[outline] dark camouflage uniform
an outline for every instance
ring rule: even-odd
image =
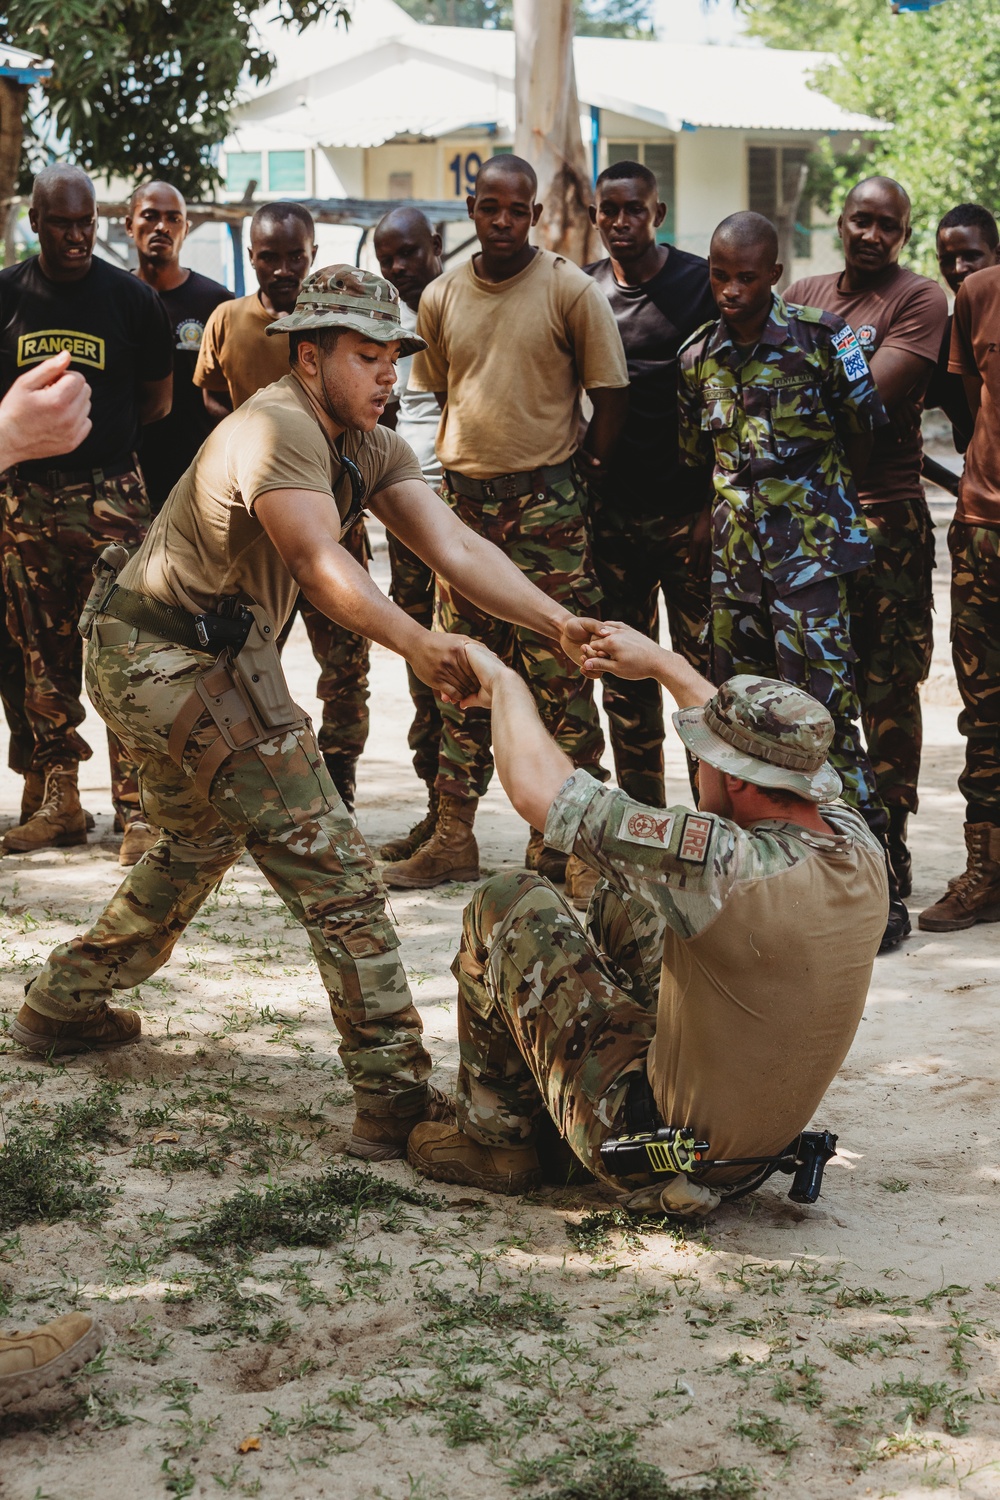
[[[586,490],[570,477],[550,489],[506,501],[474,501],[444,490],[442,495],[463,522],[506,554],[548,597],[576,614],[593,614],[600,602],[600,591],[593,576],[586,522]],[[547,729],[571,760],[602,780],[608,774],[599,766],[604,744],[592,686],[551,640],[483,613],[439,578],[435,606],[435,628],[480,640],[525,677]],[[481,708],[464,712],[451,704],[441,704],[443,725],[437,791],[462,800],[483,796],[492,777],[490,714]]]
[[[369,731],[369,672],[370,642],[364,637],[333,621],[300,595],[299,608],[315,659],[321,670],[317,685],[317,696],[322,704],[322,716],[318,737],[320,751],[356,760],[363,754]],[[365,523],[360,519],[341,539],[341,544],[356,561],[367,569],[371,550]]]
[[[691,536],[699,512],[680,517],[640,511],[609,494],[595,493],[591,516],[595,571],[603,594],[602,619],[620,620],[654,640],[659,640],[659,595],[662,590],[666,608],[671,646],[703,676],[710,675],[709,613],[710,609],[709,576],[695,571],[691,561]],[[661,687],[651,680],[634,682],[608,675],[602,679],[604,709],[607,715],[618,783],[632,798],[651,806],[665,805],[663,742],[664,728]]]
[[[933,615],[932,572],[934,565],[933,524],[925,501],[904,500],[864,506],[865,517],[874,552],[872,564],[851,577],[848,587],[852,639],[859,663],[858,682],[866,740],[881,802],[915,812],[918,806],[917,787],[922,745],[922,718],[919,687],[929,673],[933,647]]]
[[[179,768],[166,752],[174,718],[214,659],[142,635],[134,650],[119,642],[129,627],[99,619],[85,664],[88,692],[100,712],[137,758],[144,813],[162,832],[156,844],[133,868],[91,930],[54,950],[30,991],[31,1008],[56,1019],[77,1021],[100,1006],[113,990],[129,990],[149,979],[168,959],[178,938],[230,866],[246,850],[307,932],[342,1040],[340,1051],[349,1080],[366,1098],[365,1108],[379,1113],[381,1099],[422,1092],[431,1067],[398,952],[398,939],[386,915],[384,893],[365,842],[344,807],[326,769],[310,725],[284,731],[257,747],[233,751],[215,775],[207,797],[193,783],[199,760],[219,732],[205,717],[189,736]]]
[[[76,626],[93,581],[93,566],[104,545],[115,541],[133,550],[141,543],[150,519],[149,499],[139,470],[94,484],[86,483],[53,492],[40,483],[21,480],[12,471],[4,477],[2,544],[8,630],[22,650],[25,679],[24,710],[33,739],[31,768],[44,774],[52,765],[71,765],[90,758],[93,751],[77,731],[86,713],[82,701],[82,642]],[[108,733],[113,803],[123,822],[138,813],[139,805],[135,766],[112,733]]]
[[[679,383],[681,456],[694,467],[714,456],[712,609],[713,675],[717,682],[743,671],[777,676],[804,687],[828,707],[837,727],[831,761],[844,779],[846,796],[878,827],[886,821],[861,739],[853,653],[843,587],[815,589],[868,566],[874,553],[839,437],[868,433],[886,420],[871,374],[853,332],[839,317],[813,308],[787,307],[777,295],[756,349],[746,358],[734,345],[723,320],[698,331],[681,349]]]
[[[23,656],[20,647],[11,635],[7,623],[7,603],[2,564],[0,557],[0,700],[9,731],[8,762],[10,769],[23,776],[30,770],[33,747],[33,737],[25,712],[25,685]]]
[[[428,630],[432,627],[434,616],[434,576],[431,570],[391,533],[386,532],[391,572],[390,596],[400,609]],[[422,682],[407,662],[408,685],[414,711],[408,735],[408,742],[416,775],[430,787],[434,785],[438,771],[443,722],[440,705],[430,687]]]
[[[958,785],[967,804],[966,822],[989,822],[1000,826],[1000,530],[955,521],[950,528],[948,540],[952,557],[951,632],[954,667],[964,707],[957,723],[966,739],[966,760]]]

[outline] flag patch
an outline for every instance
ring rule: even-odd
[[[619,840],[665,848],[669,845],[671,831],[674,821],[673,815],[661,815],[648,811],[638,811],[626,808],[623,814],[618,833]]]
[[[689,814],[685,816],[682,837],[678,852],[679,858],[693,863],[704,864],[706,859],[713,829],[713,820],[703,816]]]

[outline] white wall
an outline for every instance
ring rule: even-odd
[[[711,234],[722,218],[747,206],[746,168],[746,141],[743,131],[699,129],[695,131],[681,131],[676,138],[676,242],[681,248],[700,255],[707,255]]]

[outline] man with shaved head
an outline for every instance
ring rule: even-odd
[[[184,196],[168,182],[153,181],[134,190],[124,224],[137,249],[139,278],[158,293],[170,318],[174,347],[173,408],[168,416],[144,429],[141,456],[153,511],[157,512],[211,430],[215,419],[207,412],[200,391],[192,382],[205,324],[214,309],[233,295],[225,286],[181,264],[180,253],[190,229]]]
[[[740,673],[779,678],[807,692],[827,707],[835,728],[829,756],[843,783],[843,795],[883,841],[887,822],[863,742],[849,631],[847,580],[873,556],[855,483],[870,454],[874,432],[888,421],[856,338],[843,318],[785,301],[772,290],[782,275],[775,226],[756,213],[730,215],[714,232],[709,253],[710,280],[721,318],[697,331],[680,350],[680,449],[692,466],[714,459],[712,606],[713,676],[719,684]],[[893,947],[903,936],[891,912],[883,946]]]
[[[404,204],[386,213],[374,230],[373,245],[383,275],[398,289],[402,328],[409,332],[415,331],[420,298],[426,287],[442,273],[442,241],[421,210]],[[440,708],[428,686],[407,666],[408,684],[414,712],[408,736],[415,772],[427,788],[428,804],[425,814],[404,834],[385,843],[379,851],[382,858],[393,862],[409,858],[435,832],[437,804],[436,784],[442,727]],[[409,380],[413,356],[405,356],[397,365],[396,399],[383,416],[382,424],[393,427],[414,452],[429,487],[439,492],[444,476],[435,448],[441,410],[433,393],[410,389]],[[394,535],[387,533],[391,575],[391,598],[405,613],[429,629],[433,622],[434,576],[424,563]]]
[[[565,258],[530,244],[529,234],[541,213],[534,170],[519,157],[502,155],[484,163],[467,206],[481,247],[471,260],[448,269],[424,290],[416,328],[428,346],[414,361],[410,387],[437,395],[442,412],[436,450],[444,468],[444,499],[467,524],[499,545],[527,576],[556,601],[592,611],[600,599],[588,547],[586,477],[604,474],[627,411],[628,372],[622,343],[609,303],[593,280]],[[472,830],[477,806],[492,776],[490,715],[487,710],[446,704],[437,782],[439,804],[436,831],[411,857],[387,866],[388,885],[415,889],[479,876],[479,850]],[[482,614],[446,583],[439,583],[436,606],[440,626],[485,642],[527,678],[549,730],[574,763],[602,779],[603,740],[591,685],[543,638]],[[584,905],[596,876],[582,860],[545,847],[540,828],[532,830],[525,861],[551,879],[566,879],[569,898]],[[583,391],[590,396],[594,412],[581,445],[578,439]]]
[[[919,689],[929,670],[933,643],[931,573],[935,562],[932,525],[921,482],[922,451],[920,420],[925,394],[939,356],[947,318],[947,299],[938,284],[897,264],[911,235],[910,202],[905,190],[893,179],[877,176],[860,181],[849,193],[837,225],[846,259],[843,271],[803,279],[788,288],[789,299],[837,314],[851,326],[870,367],[891,423],[876,435],[871,461],[859,489],[874,554],[873,562],[851,579],[852,636],[859,659],[859,680],[865,732],[881,798],[888,808],[890,849],[901,896],[909,895],[911,879],[906,830],[909,813],[917,811],[922,729]]]
[[[110,541],[135,549],[143,539],[150,517],[149,501],[137,454],[142,427],[165,416],[171,408],[173,363],[169,322],[157,294],[135,277],[95,256],[97,206],[92,181],[77,166],[55,165],[37,174],[28,218],[39,242],[39,254],[0,272],[0,396],[22,373],[64,350],[92,390],[92,428],[73,451],[18,463],[3,474],[3,566],[7,595],[7,625],[23,654],[25,718],[32,734],[28,763],[17,767],[26,774],[21,825],[5,834],[2,847],[6,855],[86,843],[89,817],[80,804],[77,765],[93,753],[77,730],[83,719],[81,642],[76,625],[92,583],[92,570],[99,553]],[[109,741],[116,826],[124,833],[120,862],[135,863],[150,834],[140,809],[136,770],[112,734]]]

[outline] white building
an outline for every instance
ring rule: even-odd
[[[324,21],[300,34],[269,31],[267,39],[279,58],[273,77],[241,106],[221,157],[227,198],[240,199],[253,179],[257,197],[463,200],[483,159],[512,147],[514,115],[514,37],[510,32],[419,25],[390,0],[359,0],[350,32]],[[663,238],[705,254],[711,232],[724,215],[748,206],[773,218],[783,196],[782,184],[825,136],[841,147],[880,128],[878,122],[845,111],[809,85],[826,58],[821,54],[741,46],[577,38],[575,62],[584,140],[590,142],[594,172],[617,159],[642,159],[656,174],[668,209]],[[796,236],[795,277],[837,263],[832,236],[809,222],[807,205]],[[456,225],[450,243],[466,236]]]

